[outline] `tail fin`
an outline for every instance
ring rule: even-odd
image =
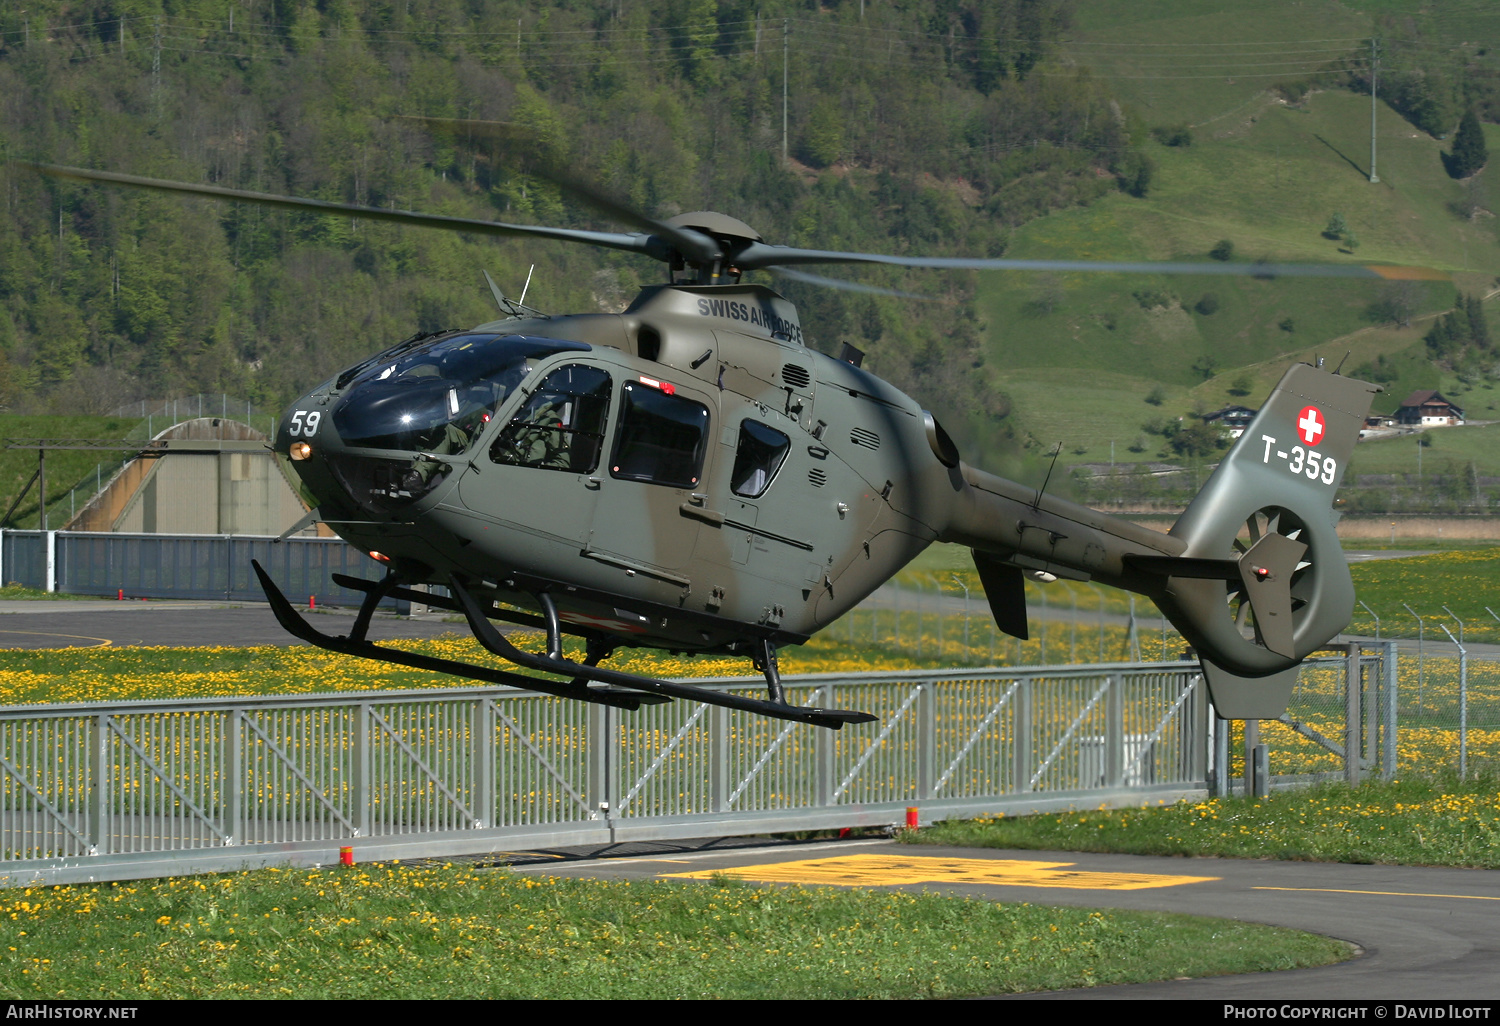
[[[1137,567],[1167,577],[1157,603],[1199,653],[1216,707],[1225,718],[1272,718],[1283,712],[1300,661],[1347,627],[1355,602],[1352,580],[1335,531],[1332,502],[1378,387],[1301,363],[1290,369],[1211,478],[1169,533],[1187,543],[1180,557],[1150,557],[1133,561]]]

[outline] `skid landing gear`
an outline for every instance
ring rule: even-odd
[[[536,655],[517,648],[496,629],[488,614],[456,575],[448,583],[454,599],[448,600],[403,588],[391,573],[378,583],[335,574],[337,584],[365,592],[349,636],[336,637],[319,632],[295,610],[258,562],[251,563],[280,625],[294,636],[327,650],[630,710],[679,698],[840,730],[845,724],[871,722],[877,717],[865,712],[796,706],[784,703],[774,647],[765,641],[752,661],[766,677],[770,701],[755,699],[688,684],[641,676],[599,666],[615,647],[607,638],[589,636],[584,662],[567,659],[563,656],[561,623],[553,599],[544,591],[536,594],[543,616],[509,613],[504,618],[546,630],[546,654]],[[556,681],[377,646],[365,639],[376,607],[387,596],[424,602],[462,612],[482,647],[524,669],[565,676],[569,681]]]

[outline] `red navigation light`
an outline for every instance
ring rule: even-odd
[[[675,385],[662,381],[644,376],[640,376],[639,381],[643,384],[658,389],[668,395],[674,395],[676,391]]]

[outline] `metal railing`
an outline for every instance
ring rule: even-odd
[[[1209,702],[1195,663],[817,676],[785,681],[790,702],[869,709],[880,721],[834,731],[682,702],[625,712],[506,689],[478,689],[0,708],[0,884],[61,883],[334,861],[340,846],[355,846],[363,859],[429,857],[527,847],[886,825],[903,821],[906,807],[919,806],[923,820],[1173,798],[1202,791],[1207,777]],[[711,681],[716,688],[753,691],[753,681]]]

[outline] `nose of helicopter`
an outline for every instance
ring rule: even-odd
[[[406,519],[414,505],[451,477],[452,468],[441,456],[463,451],[471,433],[454,424],[441,422],[448,401],[442,389],[394,389],[377,384],[354,388],[341,397],[309,395],[288,408],[281,421],[274,448],[286,456],[309,494],[326,517],[335,512],[361,519]]]

